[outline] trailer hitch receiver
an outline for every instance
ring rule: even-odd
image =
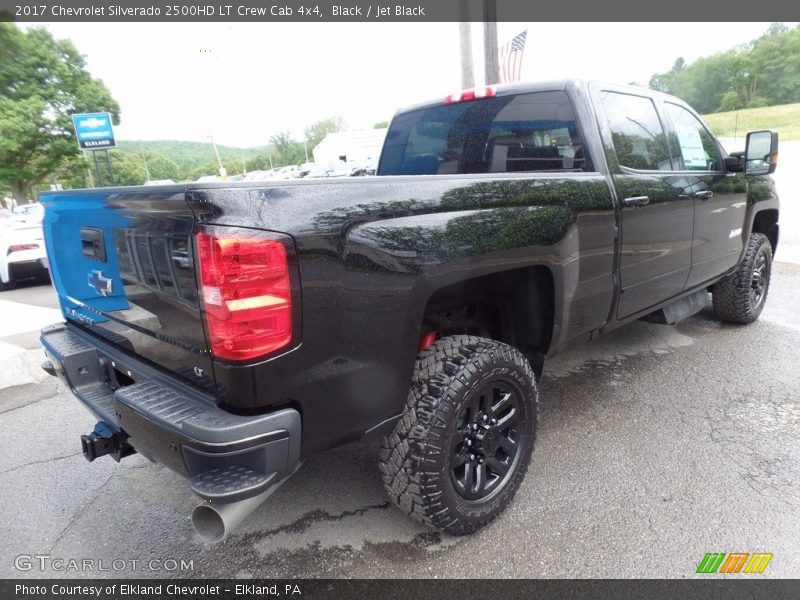
[[[131,445],[127,443],[127,435],[120,431],[112,428],[104,422],[100,421],[96,425],[92,433],[81,436],[81,442],[83,454],[87,461],[91,462],[100,457],[106,455],[110,455],[117,462],[126,457],[135,453],[136,451]]]

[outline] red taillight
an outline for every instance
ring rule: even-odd
[[[444,101],[445,104],[449,104],[485,98],[496,97],[496,89],[492,86],[488,86],[481,88],[469,89],[447,96]]]
[[[40,245],[33,243],[29,244],[22,244],[10,245],[7,251],[7,255],[14,252],[34,249],[38,249]]]
[[[212,353],[215,357],[232,360],[244,360],[259,357],[286,346],[292,341],[292,309],[291,286],[286,248],[283,242],[273,237],[260,237],[254,232],[221,228],[219,233],[200,232],[196,236],[201,292]]]

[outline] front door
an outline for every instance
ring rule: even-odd
[[[605,115],[600,120],[611,171],[620,205],[620,231],[621,241],[620,274],[621,292],[617,314],[620,319],[644,310],[681,293],[685,288],[691,265],[693,222],[693,199],[687,191],[684,178],[676,175],[665,131],[652,97],[633,93],[626,89],[601,89],[596,92]]]
[[[689,194],[693,197],[694,211],[694,232],[692,250],[692,265],[687,287],[697,286],[725,272],[735,266],[739,260],[745,243],[743,228],[747,205],[746,185],[743,174],[724,173],[720,152],[716,141],[699,118],[685,107],[665,100],[663,104],[665,115],[674,134],[671,138],[678,149],[674,152],[682,176],[687,180]]]

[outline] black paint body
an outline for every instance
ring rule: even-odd
[[[73,260],[84,275],[96,261],[81,257],[77,226],[104,229],[106,244],[113,244],[120,278],[117,289],[164,322],[156,330],[145,317],[129,318],[86,288],[84,297],[66,301],[57,268],[54,279],[66,312],[82,329],[119,340],[132,359],[150,361],[168,377],[174,376],[211,394],[224,409],[246,415],[292,406],[302,414],[302,455],[308,455],[369,434],[384,432],[403,411],[429,301],[437,291],[479,277],[523,268],[540,267],[536,284],[549,288],[549,328],[536,351],[546,356],[648,313],[675,298],[709,285],[736,267],[759,211],[779,209],[771,178],[721,172],[645,172],[620,166],[597,97],[607,86],[569,81],[500,87],[498,95],[563,89],[568,94],[593,171],[463,175],[431,175],[174,186],[167,188],[135,188],[55,193],[45,197],[48,249],[55,262]],[[290,256],[295,294],[295,339],[289,348],[254,364],[235,364],[214,359],[208,352],[197,291],[185,288],[196,276],[191,235],[198,227],[240,226],[290,235],[295,253]],[[74,194],[93,199],[83,211],[79,205],[59,213],[55,208]],[[651,201],[645,208],[622,208],[622,199],[645,194]],[[653,98],[661,111],[662,95],[644,90],[618,88]],[[715,195],[707,202],[693,197],[695,191],[711,189]]]

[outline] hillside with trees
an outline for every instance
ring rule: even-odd
[[[175,163],[182,174],[187,174],[198,168],[217,163],[213,145],[209,142],[194,142],[169,140],[147,141],[140,141],[120,140],[118,144],[118,150],[125,153],[141,155],[149,153],[166,157]],[[239,170],[241,167],[241,156],[243,155],[246,161],[255,157],[260,154],[265,154],[271,149],[267,146],[253,148],[241,149],[217,144],[217,149],[223,163],[234,162],[240,162]]]
[[[800,99],[800,26],[789,28],[781,24],[772,24],[764,35],[753,41],[687,64],[682,57],[677,58],[671,70],[665,73],[654,74],[650,81],[650,87],[679,97],[704,114],[795,103]]]

